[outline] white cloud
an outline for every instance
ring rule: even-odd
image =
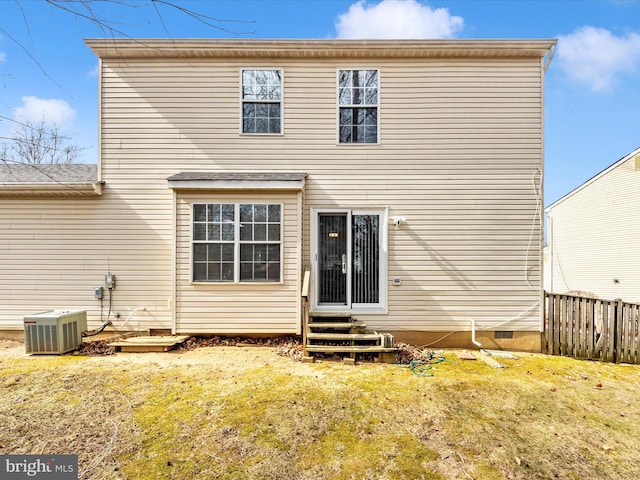
[[[4,52],[0,52],[0,64],[2,64],[6,62],[6,54]]]
[[[574,82],[587,85],[594,91],[606,91],[611,89],[620,74],[632,72],[640,68],[640,35],[633,33],[617,36],[605,29],[588,26],[580,28],[568,35],[562,35],[558,37],[558,50],[557,54],[559,67]]]
[[[336,23],[337,37],[353,39],[414,39],[437,38],[452,38],[463,28],[464,22],[462,17],[452,16],[447,8],[438,8],[434,9],[415,0],[384,0],[375,4],[367,4],[365,0],[361,0],[351,6],[347,12],[339,16]]]
[[[57,127],[63,129],[67,129],[71,127],[75,118],[76,112],[65,100],[57,99],[42,99],[32,96],[24,96],[22,99],[23,104],[13,110],[15,116],[17,120],[25,122],[39,123],[44,121],[47,126],[52,127]]]

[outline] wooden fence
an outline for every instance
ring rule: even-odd
[[[640,305],[623,302],[619,300],[611,301],[565,295],[558,295],[545,292],[545,326],[543,352],[551,354],[620,363],[640,363]]]

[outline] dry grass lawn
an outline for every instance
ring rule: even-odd
[[[353,367],[334,362],[303,364],[277,355],[271,347],[208,347],[185,352],[154,354],[117,354],[113,356],[25,356],[22,344],[0,341],[0,454],[78,454],[83,479],[358,479],[640,479],[640,367],[606,364],[524,353],[516,359],[497,359],[508,368],[496,368],[483,361],[458,361],[455,350],[444,352],[447,358],[459,362],[434,365],[432,377],[420,377],[397,365],[363,363]]]

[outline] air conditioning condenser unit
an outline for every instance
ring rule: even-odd
[[[78,348],[82,342],[82,332],[87,330],[86,311],[80,310],[76,311],[64,310],[52,310],[25,316],[24,320],[25,346],[26,354],[63,354]]]

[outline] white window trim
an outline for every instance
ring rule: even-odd
[[[343,146],[373,146],[381,144],[380,138],[381,112],[380,104],[381,98],[381,83],[382,85],[381,71],[380,67],[341,67],[336,70],[336,98],[336,145]],[[340,142],[340,115],[339,90],[340,86],[339,82],[340,76],[340,72],[345,70],[355,71],[356,70],[375,70],[378,74],[378,91],[376,109],[377,107],[377,133],[376,131],[377,141],[373,143],[355,142]],[[366,107],[366,105],[362,105],[362,107]]]
[[[190,203],[190,237],[189,260],[189,270],[190,284],[194,285],[203,286],[244,285],[284,285],[284,215],[285,213],[284,204],[280,202],[269,202],[265,203],[255,202],[229,201],[221,200],[215,201],[211,201]],[[193,256],[194,252],[194,205],[217,205],[220,204],[234,204],[234,238],[233,242],[234,246],[234,281],[202,281],[194,280],[194,274],[193,270],[194,260]],[[280,219],[280,240],[278,244],[280,245],[280,281],[244,281],[240,280],[240,247],[241,243],[257,243],[274,244],[277,242],[240,242],[240,204],[245,205],[279,205],[281,214]]]
[[[311,277],[310,290],[312,294],[311,309],[315,311],[332,312],[343,312],[355,314],[388,314],[388,232],[389,228],[388,213],[388,207],[378,208],[365,207],[367,208],[344,208],[340,209],[322,208],[311,208],[310,221],[310,231]],[[317,281],[318,269],[318,236],[317,226],[319,213],[346,213],[349,219],[349,226],[351,226],[351,215],[368,215],[366,214],[380,215],[380,302],[369,306],[363,304],[349,305],[330,306],[324,305],[318,305],[319,294]],[[351,232],[349,228],[347,247],[349,262],[349,277],[351,274]],[[347,287],[350,291],[350,282],[347,282]]]
[[[262,66],[264,67],[242,67],[239,71],[239,105],[238,109],[239,113],[239,134],[242,136],[249,136],[253,137],[258,136],[284,136],[285,129],[284,114],[285,106],[284,101],[285,97],[284,86],[285,82],[284,75],[284,69],[280,67]],[[281,129],[280,133],[267,133],[269,132],[259,133],[243,132],[243,106],[244,102],[243,97],[243,72],[252,70],[266,70],[279,71],[280,73],[281,84],[280,89],[281,93],[280,104],[280,125]]]

